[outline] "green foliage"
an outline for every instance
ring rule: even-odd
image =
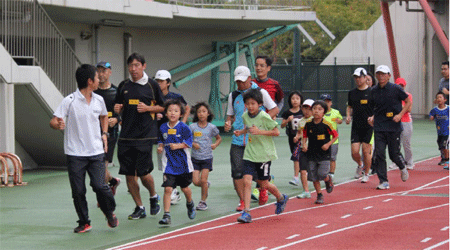
[[[312,6],[312,10],[315,11],[317,16],[328,29],[335,35],[336,39],[332,41],[325,33],[315,22],[305,22],[301,24],[313,38],[317,44],[313,46],[306,39],[301,39],[301,51],[302,59],[311,60],[320,60],[325,58],[351,30],[366,30],[381,16],[380,4],[380,0],[315,0]],[[282,58],[292,58],[293,54],[293,30],[277,37],[275,40],[264,42],[257,50],[257,54],[262,54],[269,55],[275,59]]]

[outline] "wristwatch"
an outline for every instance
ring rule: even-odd
[[[102,132],[102,135],[106,135],[108,139],[110,136],[111,135],[107,132]]]

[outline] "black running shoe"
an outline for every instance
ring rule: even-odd
[[[163,216],[163,217],[159,222],[160,225],[170,225],[171,223],[171,218],[170,214],[166,213]]]
[[[329,180],[325,182],[326,188],[327,193],[331,193],[332,192],[334,187],[332,177],[330,174],[328,174]]]
[[[191,203],[186,203],[187,210],[188,216],[191,220],[195,218],[196,214],[196,211],[194,207],[195,206],[193,201],[189,202]]]
[[[160,197],[158,194],[157,197],[153,198],[150,198],[150,206],[151,212],[150,210],[151,215],[157,215],[160,211],[161,209],[160,208],[159,201]]]
[[[74,233],[82,233],[89,232],[92,228],[92,226],[88,224],[83,224],[85,225],[80,225],[74,229]]]
[[[145,206],[142,210],[139,206],[137,206],[132,214],[131,213],[128,217],[129,220],[134,220],[144,218],[146,217]]]
[[[112,212],[110,216],[107,216],[107,222],[109,227],[114,228],[118,226],[119,222],[115,214],[113,213]]]
[[[317,204],[323,204],[324,203],[323,194],[319,194],[318,193],[317,198],[315,202]]]

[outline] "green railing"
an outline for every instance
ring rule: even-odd
[[[271,9],[274,10],[280,10],[309,9],[312,4],[315,0],[153,0],[156,2],[166,3],[171,4],[190,7],[205,8],[234,9],[257,10]]]

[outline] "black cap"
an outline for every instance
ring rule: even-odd
[[[96,68],[97,67],[100,67],[107,68],[111,69],[111,64],[109,62],[101,61],[97,64]]]

